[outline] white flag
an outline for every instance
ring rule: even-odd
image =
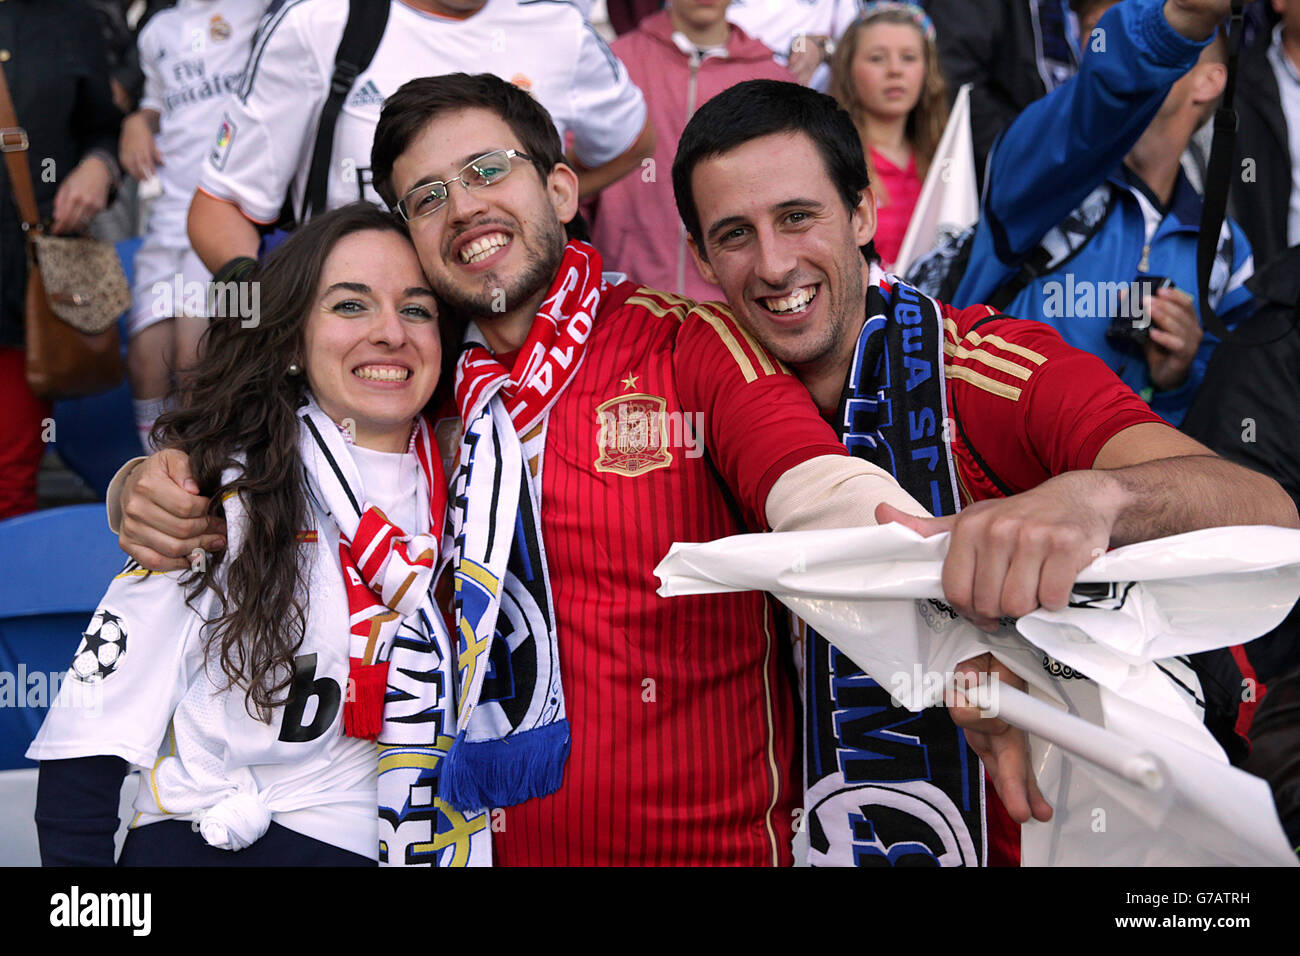
[[[979,212],[979,193],[976,175],[969,103],[971,84],[966,84],[959,90],[948,121],[930,166],[896,261],[889,271],[899,276],[905,275],[911,264],[937,246],[946,235],[956,235],[976,222]]]
[[[1029,696],[1008,687],[978,688],[981,707],[991,690],[998,715],[1030,732],[1031,756],[1040,787],[1054,810],[1052,821],[1022,827],[1022,860],[1027,865],[1295,865],[1266,782],[1233,767],[1203,724],[1195,674],[1175,657],[1248,641],[1278,626],[1300,596],[1300,531],[1262,526],[1212,529],[1137,544],[1110,551],[1080,573],[1070,607],[1058,612],[1039,610],[990,635],[979,630],[942,604],[941,572],[949,535],[922,538],[899,524],[871,528],[738,536],[700,544],[675,544],[656,570],[662,596],[753,589],[771,592],[912,711],[926,704],[929,690],[964,661],[989,650],[1029,684]]]

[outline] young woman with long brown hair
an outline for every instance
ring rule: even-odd
[[[878,210],[878,222],[874,242],[886,268],[891,267],[899,251],[922,186],[947,121],[947,87],[938,62],[933,23],[918,5],[893,1],[866,3],[860,16],[846,32],[833,57],[831,93],[851,116],[862,140]]]
[[[415,782],[427,787],[447,709],[449,647],[440,617],[429,596],[445,512],[446,486],[425,411],[440,380],[443,356],[436,305],[410,241],[392,216],[360,203],[314,219],[293,235],[253,276],[261,306],[254,319],[214,319],[178,407],[157,423],[162,443],[186,452],[210,512],[225,517],[230,547],[182,572],[149,575],[132,562],[114,580],[88,628],[56,705],[28,754],[42,761],[37,820],[45,863],[112,864],[119,786],[129,764],[142,768],[135,818],[121,856],[122,864],[290,864],[367,865],[384,856],[427,863],[437,817],[408,828],[403,818]],[[375,738],[387,746],[382,776]],[[385,801],[386,782],[402,790]],[[446,692],[420,698],[422,686]]]

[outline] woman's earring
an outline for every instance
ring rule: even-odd
[[[288,366],[287,373],[290,376],[299,376],[302,372],[302,368],[296,361]]]

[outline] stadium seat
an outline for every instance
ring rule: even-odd
[[[22,756],[45,716],[58,675],[66,671],[89,619],[111,580],[124,563],[124,557],[106,524],[103,505],[93,504],[38,511],[0,522],[0,657],[0,711],[0,804],[7,812],[0,816],[0,866],[33,865],[39,863],[32,813],[35,804],[36,768]],[[123,810],[128,812],[135,777],[130,776],[123,790]]]
[[[102,498],[114,474],[126,461],[143,453],[135,429],[129,386],[124,382],[111,391],[94,396],[55,403],[55,441],[53,446],[68,469],[80,477]]]
[[[38,511],[0,522],[0,555],[5,566],[0,574],[0,672],[15,681],[24,676],[22,686],[11,686],[16,699],[13,706],[0,706],[0,770],[32,765],[21,756],[42,721],[49,696],[40,686],[51,674],[66,671],[82,632],[108,585],[125,560],[107,526],[102,504],[90,504]]]

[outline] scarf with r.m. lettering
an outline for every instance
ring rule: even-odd
[[[945,708],[933,707],[914,713],[895,705],[889,692],[809,627],[803,639],[806,719],[804,821],[811,866],[983,865],[986,859],[983,768]],[[961,508],[948,424],[952,420],[945,387],[943,313],[936,301],[874,268],[866,296],[866,321],[857,341],[850,374],[833,424],[849,452],[890,472],[911,495],[937,515],[953,515]]]

